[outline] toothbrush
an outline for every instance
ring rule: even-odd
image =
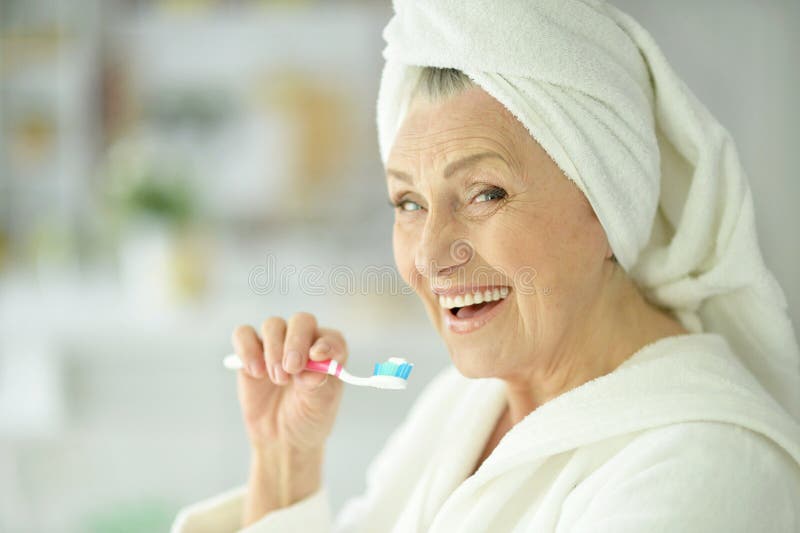
[[[413,368],[413,363],[408,363],[404,358],[391,357],[385,362],[375,364],[373,375],[369,377],[360,377],[351,375],[336,361],[332,359],[321,361],[308,360],[305,366],[305,370],[333,375],[347,383],[359,386],[367,386],[390,390],[402,390],[406,388],[408,376]],[[238,370],[244,368],[240,359],[236,353],[225,356],[223,363],[225,367],[232,370]]]

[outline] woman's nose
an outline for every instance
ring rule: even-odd
[[[454,271],[459,267],[468,263],[474,254],[471,242],[463,236],[459,236],[448,230],[447,225],[437,224],[429,217],[424,229],[415,254],[415,267],[421,275],[430,278],[448,274]]]

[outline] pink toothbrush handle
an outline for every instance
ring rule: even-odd
[[[342,367],[333,360],[329,359],[322,361],[313,361],[309,359],[305,365],[305,369],[316,372],[330,374],[334,375],[338,377],[341,371]],[[333,363],[335,370],[333,371],[330,370],[332,363]]]

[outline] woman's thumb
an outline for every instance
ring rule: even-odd
[[[324,387],[330,378],[329,374],[305,370],[297,374],[293,375],[293,379],[296,386],[300,389],[306,392],[316,391]]]

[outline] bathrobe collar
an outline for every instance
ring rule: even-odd
[[[501,478],[527,478],[548,457],[607,439],[670,424],[702,420],[732,423],[762,434],[780,446],[800,464],[800,427],[764,390],[736,357],[723,337],[715,333],[700,333],[662,338],[642,348],[611,373],[594,379],[543,404],[510,429],[476,472],[469,476],[506,404],[505,385],[499,378],[471,379],[461,377],[461,400],[444,420],[444,442],[433,450],[433,455],[395,530],[450,531],[475,503],[483,488]]]

